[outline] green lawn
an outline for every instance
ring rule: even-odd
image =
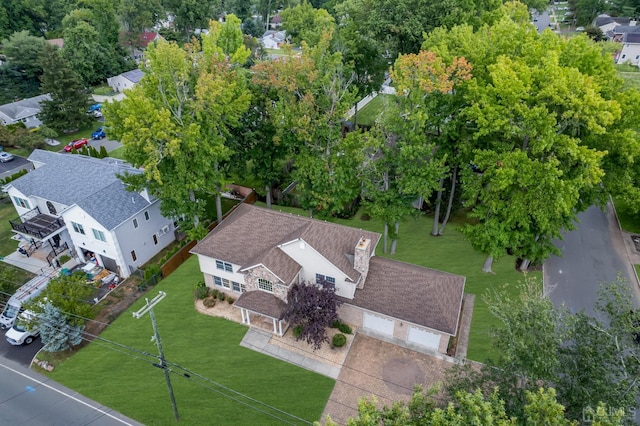
[[[382,254],[382,239],[378,245],[375,255],[393,258],[399,260],[465,276],[466,280],[465,291],[476,295],[471,330],[468,358],[478,361],[485,361],[489,356],[494,357],[498,354],[493,351],[488,342],[488,330],[498,324],[495,319],[488,311],[487,306],[482,299],[489,289],[504,287],[512,296],[516,294],[516,283],[523,280],[523,275],[515,269],[515,258],[506,256],[493,264],[495,275],[483,273],[482,268],[485,256],[475,251],[456,228],[462,225],[460,219],[448,224],[445,235],[438,237],[430,236],[432,217],[422,216],[401,224],[396,256]],[[359,214],[350,220],[336,219],[331,221],[349,226],[383,233],[383,224],[377,219],[362,221]],[[302,210],[277,206],[281,210],[307,216]],[[541,279],[540,272],[532,272],[528,275]],[[261,202],[255,204],[265,206]]]
[[[380,114],[383,110],[385,105],[385,100],[389,95],[384,95],[380,94],[375,97],[366,105],[358,111],[357,116],[357,123],[360,125],[364,125],[369,126],[373,125]]]
[[[614,198],[614,203],[617,215],[621,226],[625,231],[633,233],[640,233],[640,213],[629,208],[625,202],[620,199]]]
[[[8,220],[17,219],[18,215],[12,203],[7,198],[6,202],[0,202],[0,255],[2,256],[10,254],[16,250],[18,246],[18,242],[10,238],[16,234],[14,234]]]
[[[120,159],[124,160],[124,146],[122,146],[118,148],[109,152],[109,157]]]
[[[193,301],[193,286],[202,278],[195,255],[152,290],[148,297],[154,297],[160,289],[168,296],[156,306],[155,311],[166,359],[245,395],[310,421],[318,420],[333,388],[333,380],[239,346],[247,327],[229,321],[200,314],[195,311]],[[95,342],[84,348],[50,373],[52,378],[75,390],[147,425],[174,424],[172,411],[164,376],[145,356],[112,346],[110,351],[106,342]],[[249,407],[215,392],[223,390],[214,383],[172,374],[172,382],[182,425],[225,424],[254,425],[283,424],[253,409],[257,404],[245,399]],[[143,302],[139,301],[123,314],[102,333],[101,337],[154,354],[158,351],[150,339],[153,332],[149,315],[135,320],[131,314],[142,306]]]

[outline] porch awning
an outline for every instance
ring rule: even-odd
[[[234,303],[232,306],[243,309],[274,319],[279,319],[281,315],[287,307],[286,303],[272,294],[258,290],[244,292]]]

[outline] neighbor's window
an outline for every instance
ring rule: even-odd
[[[72,226],[75,232],[80,234],[85,235],[85,233],[84,229],[82,225],[74,222],[70,222],[72,223]]]
[[[144,214],[145,220],[149,220],[149,212],[147,211],[146,210]]]
[[[259,289],[269,292],[273,293],[273,285],[270,281],[263,279],[259,278],[261,279],[258,279],[258,285]]]
[[[103,232],[95,229],[92,229],[93,233],[95,239],[101,241],[106,242],[106,240],[105,236]]]
[[[137,257],[134,249],[132,252],[131,250],[131,256],[133,261],[136,261],[137,259]]]
[[[155,235],[154,233],[153,238],[154,245],[157,245],[158,243],[158,239],[156,233]]]
[[[138,226],[138,220],[134,218],[133,220],[133,224],[134,228],[138,228],[139,224]]]
[[[216,260],[216,265],[217,269],[223,270],[229,272],[233,272],[232,264],[218,260]]]
[[[46,204],[49,211],[51,215],[57,215],[57,211],[55,207],[51,201],[47,201]]]
[[[24,199],[17,197],[14,196],[14,200],[17,206],[24,208],[30,208],[28,201]]]
[[[320,274],[316,274],[316,284],[319,285],[325,285],[326,282],[335,286],[335,278],[333,277],[327,276]]]

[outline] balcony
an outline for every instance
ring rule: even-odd
[[[44,240],[53,233],[65,227],[64,221],[60,218],[41,213],[37,207],[36,208],[19,217],[19,219],[9,220],[12,230],[39,240]]]

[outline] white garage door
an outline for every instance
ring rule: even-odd
[[[438,350],[440,341],[440,335],[438,334],[429,332],[425,330],[410,326],[409,325],[408,332],[407,341],[410,343],[414,343],[428,348]]]
[[[393,336],[394,325],[394,321],[390,319],[385,318],[375,315],[367,313],[364,313],[363,323],[363,327],[373,331],[391,336]]]

